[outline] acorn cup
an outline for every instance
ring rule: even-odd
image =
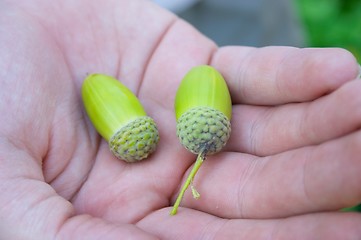
[[[82,87],[82,97],[85,109],[92,123],[99,134],[109,143],[109,147],[112,153],[118,158],[128,162],[136,162],[146,158],[154,151],[159,140],[159,134],[155,123],[153,119],[148,117],[142,105],[135,95],[124,85],[113,77],[101,74],[90,74],[84,81]]]
[[[181,190],[170,214],[174,216],[187,188],[191,185],[192,193],[194,198],[198,199],[200,195],[192,184],[195,176],[206,156],[219,152],[226,144],[230,136],[231,130],[231,126],[230,122],[232,113],[232,104],[230,94],[226,83],[222,76],[217,70],[210,66],[204,65],[192,68],[183,79],[178,89],[175,100],[175,110],[177,122],[177,135],[182,145],[191,152],[198,155],[197,159],[188,177]]]

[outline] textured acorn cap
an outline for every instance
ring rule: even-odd
[[[196,107],[189,110],[185,113],[178,119],[177,128],[177,135],[181,142],[183,146],[193,153],[198,154],[203,150],[209,155],[219,152],[223,148],[227,142],[230,136],[231,129],[230,122],[226,116],[221,112],[215,109],[207,107]]]
[[[145,117],[140,117],[129,123],[113,135],[109,141],[109,145],[112,152],[115,156],[128,162],[133,162],[141,160],[145,158],[150,154],[154,152],[156,148],[157,143],[159,139],[158,131],[153,119],[147,116],[143,116]]]
[[[82,87],[82,96],[85,109],[91,121],[98,132],[103,138],[109,142],[109,147],[115,156],[128,162],[132,162],[146,158],[151,153],[155,150],[159,137],[157,128],[153,120],[147,116],[142,105],[135,95],[124,85],[113,77],[101,74],[90,74],[84,81]]]

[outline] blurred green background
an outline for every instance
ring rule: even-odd
[[[305,30],[306,44],[313,47],[328,47],[332,46],[345,48],[352,52],[355,55],[359,62],[361,62],[361,0],[296,0],[296,5],[302,22],[303,22]]]

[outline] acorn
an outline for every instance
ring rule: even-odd
[[[230,122],[232,113],[232,104],[230,94],[226,82],[220,73],[212,67],[207,65],[201,65],[193,68],[185,75],[177,91],[175,101],[175,111],[177,123],[177,135],[182,145],[191,152],[198,155],[197,159],[189,175],[180,192],[171,212],[171,216],[177,214],[177,209],[186,190],[192,183],[195,175],[203,162],[206,156],[219,152],[226,144],[230,136],[231,130],[231,126]],[[194,198],[198,199],[200,195],[192,184],[192,193]]]
[[[85,109],[93,125],[99,134],[108,142],[111,152],[118,158],[127,162],[136,162],[146,158],[154,151],[159,140],[159,135],[156,124],[152,118],[147,115],[141,103],[135,95],[122,83],[113,77],[101,74],[90,74],[84,81],[82,85],[82,97]]]

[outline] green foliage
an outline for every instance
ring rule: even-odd
[[[305,28],[309,46],[318,47],[339,47],[346,48],[354,54],[359,61],[361,60],[361,0],[296,0],[300,16]]]
[[[343,211],[347,212],[352,211],[356,211],[361,212],[361,203],[360,205],[348,208],[343,209]]]

